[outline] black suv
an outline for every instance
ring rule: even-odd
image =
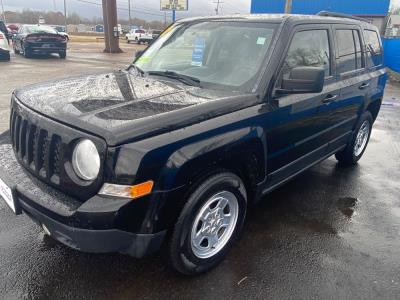
[[[343,164],[355,164],[365,151],[374,121],[380,108],[386,80],[380,37],[376,27],[360,20],[327,14],[318,16],[286,15],[242,15],[184,19],[172,25],[125,70],[49,82],[16,90],[11,99],[10,131],[3,134],[0,143],[0,193],[16,214],[24,212],[40,225],[49,236],[75,249],[91,252],[119,252],[138,257],[154,252],[163,246],[174,269],[186,274],[194,274],[206,271],[220,262],[232,246],[243,226],[248,205],[313,165],[333,155]]]

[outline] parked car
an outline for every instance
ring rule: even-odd
[[[9,36],[10,38],[9,33],[7,27],[4,22],[5,21],[0,20],[0,32],[2,32],[5,36],[8,42],[9,42]]]
[[[55,53],[59,54],[60,58],[65,59],[66,57],[66,51],[67,39],[64,35],[60,35],[56,30],[49,26],[43,25],[22,25],[19,29],[18,33],[13,37],[13,48],[15,53],[24,55],[26,57],[30,57],[35,54],[46,54]]]
[[[131,30],[126,36],[127,43],[129,43],[133,41],[139,44],[142,43],[151,43],[151,42],[153,38],[152,34],[142,29],[133,29],[135,30]]]
[[[66,37],[68,43],[69,39],[69,36],[67,32],[66,33],[66,29],[65,26],[58,25],[55,25],[51,26],[51,27],[56,30],[58,34],[63,36]]]
[[[0,32],[0,61],[8,61],[10,60],[10,56],[9,43],[7,39],[7,34],[1,31]]]
[[[154,41],[156,38],[158,38],[162,31],[160,30],[152,30],[152,37]]]
[[[12,37],[13,35],[17,34],[18,30],[19,27],[15,24],[7,24],[7,28],[10,36]]]
[[[208,270],[221,262],[236,241],[243,226],[248,205],[261,199],[268,193],[312,166],[333,155],[344,165],[355,165],[366,149],[374,122],[380,109],[387,75],[383,63],[381,42],[377,28],[369,23],[335,14],[330,16],[274,15],[247,15],[180,20],[174,24],[125,70],[57,80],[16,90],[11,98],[10,133],[2,135],[0,142],[0,194],[16,214],[25,213],[39,224],[48,235],[72,248],[89,252],[119,252],[139,257],[156,252],[165,241],[164,250],[172,266],[183,274],[197,274]]]

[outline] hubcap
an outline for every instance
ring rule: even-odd
[[[236,197],[233,193],[226,191],[222,191],[211,197],[202,207],[199,211],[194,221],[191,233],[191,248],[195,256],[199,258],[208,258],[213,256],[219,252],[228,242],[232,235],[236,225],[238,217],[238,201]]]
[[[362,124],[357,134],[354,147],[354,152],[353,152],[356,157],[360,155],[362,153],[366,146],[368,139],[370,131],[370,124],[366,119]]]

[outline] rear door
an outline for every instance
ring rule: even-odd
[[[363,39],[360,27],[347,25],[334,25],[336,69],[336,76],[341,87],[339,97],[333,101],[328,106],[331,112],[330,125],[332,135],[330,149],[332,151],[346,144],[352,133],[358,119],[358,116],[361,111],[365,100],[368,94],[371,83],[365,65],[365,55],[363,49]]]
[[[331,30],[330,24],[314,24],[312,25],[297,25],[288,40],[289,44],[283,54],[281,66],[277,76],[276,88],[280,88],[281,80],[287,76],[294,67],[305,66],[322,67],[325,71],[325,83],[323,91],[319,93],[294,94],[284,95],[275,94],[274,101],[277,106],[270,119],[266,120],[268,153],[268,167],[271,186],[310,165],[327,154],[330,137],[329,129],[330,123],[330,113],[325,104],[338,97],[339,91],[333,72],[333,56]]]

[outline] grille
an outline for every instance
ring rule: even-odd
[[[12,109],[10,121],[10,130],[13,147],[18,160],[27,168],[37,176],[50,181],[54,184],[59,185],[60,183],[60,166],[62,153],[62,142],[61,137],[55,134],[50,134],[48,131],[33,124],[28,120],[23,118],[16,110]]]

